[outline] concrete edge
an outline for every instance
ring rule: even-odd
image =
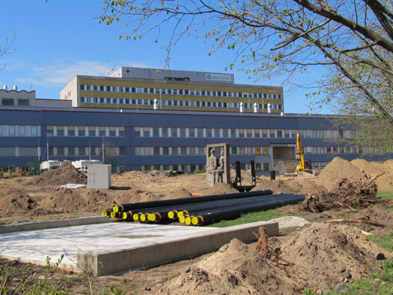
[[[74,218],[54,220],[26,223],[20,223],[5,225],[0,225],[0,234],[16,232],[23,231],[37,230],[53,228],[73,226],[82,225],[95,224],[112,222],[107,216],[91,216],[93,217]]]
[[[189,258],[215,251],[235,238],[247,243],[257,240],[255,234],[261,226],[265,227],[268,236],[279,235],[279,228],[278,223],[273,223],[265,221],[219,229],[208,233],[192,234],[168,241],[160,242],[156,244],[143,247],[139,247],[115,251],[95,251],[81,252],[77,253],[77,269],[80,271],[86,271],[95,276],[101,276],[119,273],[134,269],[146,268],[183,259]]]

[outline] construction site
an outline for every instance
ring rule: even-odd
[[[231,167],[228,183],[207,181],[209,172],[194,174],[179,173],[175,171],[133,171],[111,174],[109,188],[88,188],[88,173],[66,165],[42,173],[38,176],[14,176],[3,173],[0,183],[0,253],[2,269],[11,266],[23,278],[25,267],[34,268],[37,281],[44,272],[47,256],[54,265],[60,259],[61,263],[52,280],[66,294],[104,294],[105,290],[124,290],[124,294],[304,294],[309,291],[319,294],[342,291],[359,279],[368,277],[381,270],[385,261],[392,259],[393,253],[374,243],[370,237],[379,237],[393,234],[392,202],[393,188],[393,161],[371,162],[361,159],[349,161],[336,157],[323,170],[303,171],[290,175],[254,176],[247,171],[241,171],[240,185],[247,188],[245,193],[233,186],[240,174]],[[224,227],[218,223],[223,220],[235,220],[249,212],[269,210],[273,208],[277,218]],[[375,291],[382,287],[382,281],[375,281]],[[15,287],[19,284],[17,278],[9,283]],[[233,208],[247,208],[242,211]]]

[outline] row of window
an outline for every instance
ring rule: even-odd
[[[126,156],[126,147],[104,147],[104,155],[103,152],[102,146],[96,147],[48,147],[48,155],[51,156],[63,157],[84,156],[103,156],[107,157],[122,156]]]
[[[15,137],[32,137],[41,136],[41,130],[40,126],[36,125],[0,125],[0,137],[6,137],[10,136]]]
[[[282,94],[261,93],[239,92],[222,91],[204,90],[173,89],[169,88],[152,88],[130,87],[115,86],[93,85],[88,85],[80,84],[80,90],[85,91],[117,92],[131,93],[150,94],[156,94],[179,95],[199,96],[218,97],[225,97],[248,98],[273,99],[282,99]]]
[[[135,156],[206,156],[206,147],[135,147]],[[304,147],[304,154],[339,154],[376,153],[377,151],[372,147],[343,146],[327,147],[315,146]],[[48,147],[48,156],[102,156],[102,146],[94,147],[50,147]],[[40,154],[40,147],[0,147],[0,157],[38,157]],[[263,154],[268,155],[272,151],[267,147],[230,147],[230,155],[259,155]],[[126,147],[104,147],[104,152],[107,157],[120,156],[126,156]],[[216,154],[220,154],[218,150]]]
[[[352,134],[351,130],[310,130],[266,129],[232,129],[210,128],[175,128],[153,127],[135,127],[134,129],[136,137],[168,137],[175,138],[173,137],[186,138],[188,137],[193,138],[295,138],[298,133],[300,134],[301,138],[328,139],[335,138],[351,138]]]
[[[206,147],[135,147],[135,156],[206,156]],[[369,148],[361,147],[349,146],[335,147],[318,146],[314,147],[304,147],[304,154],[354,154],[362,152],[366,149],[370,152]],[[233,155],[268,155],[271,153],[271,149],[268,147],[239,147],[232,146],[230,149],[230,154]],[[220,154],[220,151],[216,151],[216,154]]]
[[[213,108],[220,108],[239,109],[242,102],[238,103],[230,102],[222,102],[200,101],[194,101],[172,100],[161,100],[157,102],[157,107],[162,106],[194,107]],[[154,105],[154,99],[135,99],[113,98],[91,97],[80,97],[80,103],[90,103],[124,105]],[[243,107],[246,109],[268,109],[268,104],[243,103]],[[272,110],[282,110],[282,104],[270,104]]]
[[[46,128],[46,132],[48,137],[56,136],[60,137],[64,136],[77,137],[125,137],[125,127],[111,127],[99,126],[101,127],[93,126],[49,126],[49,124]]]
[[[48,155],[51,156],[67,157],[70,156],[101,156],[103,155],[101,146],[97,147],[48,147]],[[41,147],[0,147],[0,157],[39,157],[41,154]],[[105,157],[122,156],[126,156],[126,147],[104,147]]]
[[[0,157],[38,157],[39,154],[40,156],[40,147],[0,147]]]

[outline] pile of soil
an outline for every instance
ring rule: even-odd
[[[39,176],[34,178],[29,184],[32,185],[51,185],[55,186],[72,183],[73,184],[87,184],[87,176],[83,173],[79,172],[75,167],[70,164],[64,165],[58,168],[50,170],[44,172]]]
[[[6,217],[11,216],[17,214],[25,214],[26,212],[34,210],[37,206],[37,202],[30,197],[30,196],[26,194],[10,193],[12,194],[8,194],[5,196],[0,198],[0,217]]]
[[[313,223],[312,225],[294,233],[287,241],[282,244],[282,257],[286,260],[294,264],[294,268],[297,272],[298,281],[306,287],[313,289],[317,288],[325,291],[335,286],[329,285],[344,282],[350,283],[357,279],[367,276],[381,269],[381,263],[373,257],[372,251],[378,247],[368,240],[361,230],[349,225],[339,224],[335,224]],[[391,255],[384,250],[378,249],[389,257]]]
[[[290,177],[273,180],[267,177],[263,178],[259,178],[256,187],[252,190],[272,190],[274,194],[314,194],[326,191],[325,187],[318,184],[316,177],[311,177],[306,174],[304,175],[300,175],[296,177]]]
[[[329,191],[336,190],[337,186],[337,181],[345,178],[349,179],[353,182],[357,181],[358,182],[366,182],[369,177],[357,167],[348,161],[343,159],[339,157],[335,157],[320,173],[318,176],[318,183],[323,186]]]
[[[304,294],[303,289],[319,290],[323,292],[334,289],[337,284],[343,285],[352,283],[356,280],[370,275],[376,271],[381,270],[381,262],[375,259],[373,253],[376,249],[390,258],[391,254],[379,248],[367,239],[361,230],[350,225],[338,224],[313,223],[313,224],[293,233],[288,239],[280,244],[275,243],[281,248],[274,248],[278,256],[266,258],[266,256],[255,250],[253,245],[248,245],[235,239],[201,261],[195,263],[183,272],[165,282],[161,289],[156,291],[165,294],[188,294],[192,295],[207,294]],[[276,263],[278,257],[282,263]]]
[[[355,159],[350,162],[372,178],[376,178],[375,182],[378,187],[378,191],[384,192],[389,191],[393,191],[393,170],[390,170],[390,161],[393,165],[393,161],[390,160],[382,164],[375,162],[369,162],[363,159]]]
[[[189,270],[166,282],[163,287],[159,292],[166,294],[188,294],[192,295],[209,294],[272,294],[301,294],[299,287],[293,279],[283,270],[276,266],[273,262],[266,258],[260,253],[255,251],[251,246],[245,244],[237,239],[233,239],[230,243],[223,246],[215,253],[208,257],[204,260],[193,265]]]

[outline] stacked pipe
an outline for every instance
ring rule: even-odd
[[[109,216],[115,219],[129,221],[134,221],[156,223],[169,223],[177,221],[189,225],[205,225],[225,219],[233,218],[243,213],[265,210],[300,202],[306,199],[304,195],[283,194],[273,195],[271,190],[254,191],[228,194],[212,195],[200,197],[194,197],[146,202],[121,204],[109,209],[102,211],[102,216]]]

